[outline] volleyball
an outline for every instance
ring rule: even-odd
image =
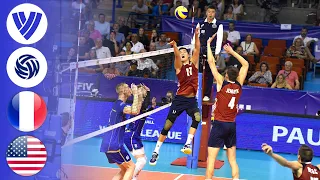
[[[175,15],[177,19],[183,19],[187,18],[188,14],[188,12],[187,8],[184,7],[184,6],[180,6],[176,8],[175,11]]]

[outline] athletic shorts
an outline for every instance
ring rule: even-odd
[[[208,143],[208,147],[223,148],[224,144],[227,148],[230,148],[234,146],[236,146],[236,123],[234,122],[223,122],[218,120],[214,120],[212,123],[212,127]]]
[[[124,163],[127,162],[131,161],[131,158],[129,154],[126,150],[124,146],[122,146],[119,150],[115,151],[111,151],[105,152],[106,155],[110,164],[117,163],[115,164],[119,164],[119,165]]]
[[[126,131],[128,132],[125,132],[124,139],[124,143],[130,152],[134,151],[132,150],[137,150],[143,148],[143,144],[141,140],[140,135],[138,135],[134,132],[130,131]]]
[[[184,112],[182,111],[186,111],[189,116],[193,118],[193,117],[196,112],[200,112],[198,108],[198,106],[197,99],[194,97],[185,97],[180,95],[176,95],[175,98],[174,98],[168,114],[167,119],[168,119],[173,123],[180,114]]]

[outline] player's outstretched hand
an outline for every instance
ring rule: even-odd
[[[197,27],[195,31],[195,35],[198,36],[200,33],[200,27]]]
[[[211,44],[211,43],[215,37],[216,36],[216,32],[214,35],[207,40],[207,44]]]
[[[152,100],[152,107],[155,108],[156,106],[156,97],[153,97]]]
[[[230,54],[235,51],[233,49],[232,47],[233,46],[230,46],[227,42],[227,44],[223,46],[224,50],[229,54]]]
[[[269,155],[273,153],[273,150],[271,146],[265,143],[264,142],[261,146],[263,151],[267,154],[269,154]]]
[[[174,40],[168,43],[169,44],[172,46],[176,47],[177,45],[177,44]]]
[[[131,89],[133,94],[136,95],[138,94],[138,90],[137,86],[133,83],[131,85]]]
[[[146,86],[146,85],[142,83],[142,84],[146,91],[150,91],[150,88]]]

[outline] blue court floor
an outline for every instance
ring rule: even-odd
[[[305,81],[304,84],[304,89],[305,91],[314,92],[319,92],[320,94],[320,73],[318,73],[315,78],[311,78],[313,79],[309,81]]]
[[[240,170],[240,179],[259,180],[292,180],[292,174],[290,170],[279,165],[268,156],[262,152],[257,151],[237,150],[237,159]],[[92,138],[65,148],[62,152],[62,164],[70,164],[87,166],[110,167],[117,167],[108,163],[104,154],[99,152],[101,139],[99,138]],[[195,169],[188,169],[185,167],[171,166],[170,163],[179,157],[183,157],[185,155],[180,152],[181,144],[164,143],[160,151],[159,161],[156,166],[152,166],[146,165],[144,170],[162,172],[178,173],[198,175],[205,175],[205,169],[201,168]],[[224,160],[225,164],[221,169],[215,170],[215,177],[220,177],[231,178],[231,170],[228,164],[225,150],[221,150],[218,157],[219,160]],[[156,142],[144,142],[146,154],[149,159],[154,148]],[[296,160],[297,156],[288,154],[280,154],[289,160]],[[320,164],[320,158],[318,157],[313,160],[313,164]]]

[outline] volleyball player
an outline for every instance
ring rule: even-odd
[[[178,89],[171,106],[164,126],[159,137],[155,148],[149,163],[151,165],[156,165],[159,154],[160,147],[165,140],[168,133],[175,121],[178,116],[185,110],[189,116],[192,117],[192,124],[189,130],[187,140],[184,146],[181,151],[186,154],[192,154],[191,143],[201,118],[196,97],[197,92],[198,88],[198,67],[200,47],[199,34],[199,28],[197,28],[195,32],[195,48],[193,52],[193,56],[190,58],[188,52],[186,48],[182,48],[178,49],[175,41],[170,42],[174,49],[175,58],[174,65],[176,73],[178,80]]]
[[[124,137],[124,142],[126,146],[132,155],[135,157],[136,161],[135,168],[133,176],[133,180],[136,180],[140,171],[142,170],[145,165],[147,161],[147,160],[142,142],[141,137],[140,135],[144,125],[147,117],[145,117],[129,124],[126,129]],[[138,91],[142,91],[143,98],[144,98],[140,112],[140,114],[153,110],[156,106],[156,98],[153,98],[151,107],[149,107],[150,101],[150,90],[147,86],[143,85],[138,85]]]
[[[124,147],[124,136],[125,126],[121,126],[123,127],[116,128],[112,130],[105,133],[101,144],[100,151],[105,153],[108,159],[109,163],[113,163],[117,164],[120,168],[120,172],[113,177],[113,180],[131,180],[133,176],[135,165],[132,161],[129,154]],[[139,114],[141,108],[142,102],[142,93],[138,89],[136,85],[132,84],[130,88],[126,83],[121,83],[116,86],[116,91],[118,95],[118,99],[113,103],[109,118],[108,125],[109,126],[119,123],[125,120],[125,114],[135,115]],[[132,107],[126,104],[127,99],[133,94],[133,100]]]
[[[216,97],[214,113],[214,119],[215,119],[212,123],[212,128],[210,134],[208,145],[207,170],[206,168],[206,179],[212,179],[214,172],[214,164],[217,156],[220,149],[225,145],[227,149],[228,160],[232,170],[232,179],[239,179],[239,169],[236,160],[236,127],[235,118],[238,112],[238,102],[242,93],[242,86],[247,75],[249,65],[247,61],[241,56],[233,50],[231,46],[228,44],[223,47],[225,51],[233,56],[240,62],[242,66],[240,71],[235,67],[231,66],[226,68],[226,74],[224,78],[218,71],[216,67],[215,60],[210,47],[211,41],[215,38],[215,33],[207,42],[207,50],[208,62],[212,73],[216,81],[217,96]]]
[[[262,146],[262,150],[267,154],[270,156],[279,163],[279,164],[283,166],[291,169],[293,174],[293,179],[296,180],[316,180],[320,179],[320,164],[316,166],[312,165],[311,162],[313,158],[313,152],[312,148],[311,148],[306,145],[301,145],[298,151],[298,160],[296,161],[289,161],[281,156],[274,153],[273,154],[273,150],[271,146],[263,142]]]

